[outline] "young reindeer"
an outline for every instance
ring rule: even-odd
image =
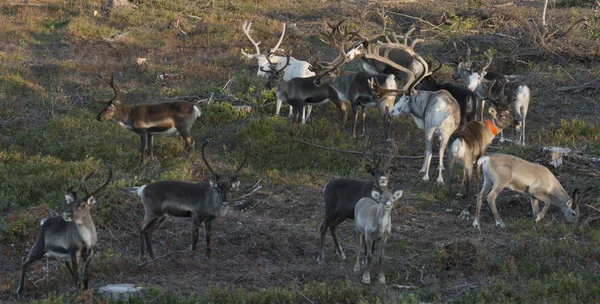
[[[375,241],[380,240],[379,261],[379,267],[378,281],[384,285],[386,282],[383,267],[384,250],[387,239],[391,231],[391,211],[397,201],[403,195],[403,191],[399,190],[393,193],[386,190],[380,191],[373,189],[370,197],[361,198],[356,205],[354,213],[357,236],[357,251],[356,260],[354,268],[355,273],[360,271],[360,252],[363,247],[366,251],[366,266],[362,278],[362,283],[366,284],[370,284],[370,268],[372,263],[373,251]]]
[[[286,56],[277,56],[273,53],[278,50],[281,43],[284,37],[286,28],[286,23],[283,23],[282,33],[277,44],[266,53],[261,53],[259,46],[261,42],[257,42],[251,37],[250,32],[252,24],[245,21],[242,27],[243,32],[254,46],[256,51],[256,54],[248,54],[242,48],[241,51],[243,55],[250,59],[256,59],[258,63],[258,67],[257,76],[262,77],[269,77],[270,74],[266,70],[267,68],[271,68],[272,65],[276,65],[276,69],[284,70],[283,80],[288,81],[294,78],[307,78],[315,75],[316,74],[309,69],[310,65],[308,62],[299,60],[295,58],[291,57],[289,63],[286,63]],[[275,115],[279,116],[282,101],[278,97],[276,105],[276,111]],[[313,107],[309,105],[307,111],[307,121],[309,118]],[[292,106],[290,106],[289,115],[291,118],[292,114]]]
[[[424,65],[424,72],[411,83],[407,84],[401,89],[391,89],[382,88],[378,83],[377,79],[373,79],[370,84],[377,96],[381,96],[403,94],[398,100],[390,112],[392,116],[396,117],[403,114],[411,114],[418,127],[425,130],[425,138],[426,142],[425,155],[423,166],[419,172],[424,173],[423,180],[428,182],[429,178],[429,168],[432,156],[433,136],[438,135],[440,140],[439,158],[439,175],[437,179],[438,186],[444,185],[443,174],[442,176],[444,154],[447,143],[451,135],[460,124],[460,108],[457,102],[447,90],[441,90],[433,92],[416,90],[414,88],[423,78],[429,75],[427,63],[418,55],[414,57]],[[402,69],[402,67],[379,55],[379,46],[385,46],[389,48],[397,47],[404,48],[403,44],[389,44],[387,45],[379,45],[370,49],[366,56],[374,57],[391,65],[395,65],[398,69]],[[406,68],[406,73],[411,73]]]
[[[120,96],[120,87],[114,83],[114,75],[112,75],[110,81],[108,81],[100,76],[105,82],[111,86],[115,94],[113,98],[107,101],[97,100],[95,93],[93,99],[97,103],[107,104],[97,116],[96,120],[101,121],[113,119],[128,130],[136,133],[140,136],[141,142],[140,150],[141,152],[141,163],[144,163],[146,146],[148,147],[149,156],[153,158],[153,135],[181,135],[185,143],[185,150],[191,151],[194,145],[194,141],[191,136],[190,131],[195,121],[201,114],[200,109],[195,105],[187,101],[176,101],[153,104],[143,104],[135,106],[129,106],[121,105],[119,98]]]
[[[97,233],[90,212],[96,201],[93,196],[97,194],[108,185],[112,176],[112,169],[108,165],[108,176],[104,184],[90,194],[85,183],[92,176],[93,172],[81,179],[80,184],[76,189],[71,188],[67,189],[72,195],[64,195],[69,208],[61,215],[42,220],[40,229],[37,238],[28,255],[22,259],[22,266],[17,295],[22,297],[24,290],[25,273],[29,265],[43,257],[46,253],[56,258],[64,260],[78,288],[88,289],[88,281],[89,275],[88,268],[94,254],[95,247],[97,243]],[[78,260],[83,261],[81,273],[82,281],[80,281]],[[85,197],[78,199],[76,194],[82,189],[85,193]],[[72,267],[69,263],[70,258]]]
[[[470,183],[472,176],[473,166],[482,155],[486,152],[487,148],[498,133],[509,126],[518,124],[513,115],[508,110],[508,105],[504,102],[505,98],[502,92],[498,100],[494,100],[490,95],[491,88],[487,90],[487,98],[497,105],[498,112],[492,108],[489,109],[492,117],[484,122],[472,121],[456,131],[450,138],[447,153],[449,168],[448,172],[450,177],[449,184],[449,195],[451,201],[453,198],[453,185],[454,167],[457,162],[463,167],[463,177],[459,193],[461,192],[466,180],[466,200],[470,201]],[[477,183],[479,183],[480,177],[477,173]]]
[[[151,258],[155,258],[151,244],[151,235],[154,229],[158,227],[165,218],[165,214],[175,217],[192,218],[193,225],[192,242],[192,251],[195,251],[199,236],[200,225],[204,222],[206,237],[206,257],[210,258],[211,252],[210,248],[211,230],[212,221],[216,218],[225,216],[228,210],[228,204],[229,192],[233,189],[239,189],[239,182],[236,176],[246,163],[248,156],[248,147],[246,147],[245,157],[242,163],[231,176],[222,177],[214,171],[208,162],[205,155],[205,148],[209,141],[205,141],[202,147],[202,159],[214,178],[211,182],[196,183],[180,181],[160,181],[138,187],[131,187],[127,190],[140,196],[144,207],[144,220],[140,228],[140,260],[144,254],[144,242],[146,243],[147,251]]]
[[[366,171],[372,175],[375,179],[370,181],[346,178],[339,178],[331,181],[324,187],[325,217],[319,229],[320,240],[319,253],[317,260],[319,264],[325,262],[324,245],[327,230],[329,227],[335,246],[337,255],[343,259],[347,259],[337,238],[336,231],[337,226],[347,219],[355,219],[354,215],[355,205],[361,198],[370,196],[373,189],[387,190],[389,184],[390,176],[397,168],[391,164],[393,160],[397,155],[397,145],[392,140],[392,151],[390,152],[387,163],[380,158],[376,161],[376,155],[372,158],[368,157],[365,150],[368,139],[367,135],[363,144],[363,155],[367,162],[365,166]]]
[[[506,187],[514,191],[527,194],[530,198],[533,213],[536,223],[543,219],[550,205],[554,205],[561,209],[566,220],[576,227],[579,216],[579,202],[578,189],[574,190],[571,198],[550,170],[545,167],[510,155],[500,154],[482,156],[477,162],[478,170],[482,170],[484,178],[482,189],[478,196],[476,214],[473,224],[474,228],[480,229],[479,218],[484,196],[491,207],[497,227],[505,227],[497,210],[495,202],[498,195]],[[544,202],[543,211],[539,211],[539,201]]]
[[[317,86],[313,83],[317,76],[313,76],[306,78],[294,78],[290,80],[284,80],[285,71],[284,70],[290,60],[290,56],[288,54],[286,64],[282,68],[278,69],[276,64],[271,64],[269,70],[265,70],[261,66],[261,70],[269,74],[269,79],[265,87],[269,89],[275,88],[278,100],[286,101],[296,112],[295,122],[297,123],[300,115],[302,124],[305,124],[305,105],[319,105],[332,101],[342,113],[341,131],[344,131],[347,118],[347,110],[345,104],[340,100],[336,91],[330,86]]]
[[[328,24],[331,30],[327,31],[321,31],[321,39],[326,43],[336,48],[339,53],[337,58],[331,62],[322,62],[313,58],[311,68],[319,74],[314,83],[318,86],[330,86],[334,88],[338,95],[342,100],[348,100],[351,104],[354,120],[352,136],[356,138],[356,128],[358,117],[358,106],[361,106],[362,122],[362,135],[364,136],[366,131],[365,126],[365,107],[377,107],[384,124],[386,138],[391,139],[389,132],[389,123],[390,125],[389,110],[393,105],[395,97],[391,96],[380,98],[373,95],[369,86],[369,79],[376,78],[387,89],[396,89],[397,85],[394,75],[387,75],[379,74],[375,75],[364,72],[352,73],[340,73],[339,77],[336,73],[343,64],[347,63],[351,59],[345,55],[346,53],[344,47],[348,41],[358,33],[357,31],[351,32],[339,29],[344,19],[335,26]],[[338,33],[341,38],[338,42]]]

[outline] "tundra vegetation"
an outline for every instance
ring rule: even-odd
[[[291,124],[287,117],[275,117],[276,95],[265,88],[266,78],[257,77],[257,63],[239,52],[254,53],[242,28],[243,21],[253,21],[253,36],[260,37],[265,48],[278,44],[282,22],[289,24],[280,47],[298,59],[307,60],[310,52],[328,61],[338,53],[318,38],[324,20],[338,21],[354,12],[353,4],[334,1],[280,1],[276,7],[268,1],[135,0],[127,7],[108,8],[105,0],[38,0],[0,2],[0,229],[0,302],[15,302],[22,260],[34,243],[42,220],[52,211],[63,211],[66,188],[109,162],[112,167],[112,180],[97,197],[92,216],[99,237],[90,266],[90,289],[111,283],[132,283],[144,287],[145,295],[139,302],[176,303],[323,303],[454,302],[465,303],[567,302],[596,303],[600,293],[600,234],[597,190],[580,199],[580,224],[574,230],[557,207],[550,207],[543,221],[533,222],[529,197],[505,190],[495,200],[506,228],[494,228],[492,212],[486,204],[481,211],[481,232],[472,228],[472,219],[458,218],[464,209],[474,214],[475,206],[448,198],[448,188],[421,181],[422,158],[410,159],[402,156],[423,156],[424,134],[408,115],[392,118],[389,130],[398,150],[389,187],[404,192],[392,214],[392,227],[384,251],[386,285],[363,285],[352,271],[353,259],[335,259],[332,244],[325,245],[327,263],[318,264],[318,229],[324,215],[323,186],[338,177],[370,179],[362,155],[320,149],[300,141],[342,150],[361,151],[363,140],[338,131],[341,120],[338,109],[331,103],[315,109],[306,125]],[[540,26],[544,1],[426,1],[383,1],[389,30],[405,34],[413,23],[419,28],[410,37],[425,39],[414,49],[427,60],[437,57],[447,64],[455,58],[453,41],[469,43],[472,59],[486,62],[485,51],[491,50],[494,59],[489,70],[517,76],[531,89],[525,146],[493,142],[487,152],[502,152],[548,167],[566,190],[600,185],[600,116],[600,11],[596,0],[552,0],[546,14],[546,31]],[[230,194],[228,215],[212,221],[211,260],[206,260],[204,245],[190,253],[190,221],[167,220],[153,232],[156,260],[139,265],[139,229],[145,215],[139,198],[123,190],[164,180],[208,182],[212,172],[204,166],[199,148],[185,153],[179,137],[162,137],[154,142],[154,156],[140,166],[140,137],[112,121],[100,123],[94,119],[103,107],[92,100],[95,92],[99,100],[111,98],[109,86],[99,87],[98,74],[113,74],[121,90],[120,101],[125,105],[165,102],[181,96],[199,96],[213,101],[197,105],[202,112],[189,132],[197,144],[213,137],[209,162],[216,172],[234,172],[243,163],[245,147],[249,141],[249,159],[237,174],[241,192]],[[101,298],[79,290],[72,282],[71,274],[60,259],[44,258],[27,268],[25,299],[42,303],[103,302]],[[348,220],[337,227],[339,240],[349,258],[357,254],[355,224]],[[373,144],[387,139],[377,110],[367,109],[367,134]],[[574,150],[554,169],[542,147],[561,146]],[[445,64],[435,75],[442,82],[450,82],[454,67]],[[105,180],[96,175],[87,181],[88,188],[97,189]],[[375,34],[382,26],[375,17],[365,21]],[[584,16],[589,25],[565,29]],[[251,112],[238,110],[228,100],[251,107]],[[361,62],[349,63],[345,68],[358,72]],[[137,58],[147,58],[144,64],[136,65]]]

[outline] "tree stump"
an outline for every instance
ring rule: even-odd
[[[99,288],[98,293],[100,295],[111,301],[116,301],[121,300],[127,302],[131,298],[138,298],[142,296],[141,287],[136,287],[132,284],[110,284],[103,287]]]

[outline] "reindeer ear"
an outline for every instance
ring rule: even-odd
[[[234,181],[232,184],[232,189],[235,189],[236,191],[239,190],[240,182],[241,181]]]
[[[376,190],[372,190],[371,194],[372,198],[377,200],[381,197],[380,193]]]
[[[210,180],[210,186],[213,188],[217,189],[218,187],[218,183],[216,181]]]
[[[497,113],[497,111],[493,108],[489,108],[488,112],[494,117],[496,117]]]
[[[69,195],[65,195],[65,199],[66,203],[70,205],[74,200],[74,198],[73,197]]]
[[[367,163],[366,165],[365,163],[365,169],[369,174],[373,174],[374,172],[375,167],[374,169],[374,167]]]
[[[390,174],[398,171],[398,167],[396,166],[389,166],[387,169],[387,173]]]
[[[283,78],[285,74],[285,71],[281,71],[280,73],[281,73],[280,77]]]
[[[97,203],[97,202],[94,198],[93,196],[90,196],[87,201],[87,204],[91,206]]]

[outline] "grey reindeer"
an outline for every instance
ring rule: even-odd
[[[78,187],[73,190],[73,186],[67,190],[72,194],[64,196],[69,208],[61,215],[42,220],[40,229],[37,238],[28,255],[22,259],[22,265],[19,283],[17,290],[17,295],[22,297],[24,290],[25,273],[29,265],[43,257],[46,253],[56,258],[64,260],[78,288],[88,289],[89,272],[88,268],[93,256],[97,242],[97,232],[90,213],[91,209],[97,202],[93,197],[106,187],[112,178],[112,168],[108,166],[108,176],[105,182],[91,194],[84,183],[92,176],[93,172],[82,178]],[[82,281],[80,281],[78,260],[83,260],[82,271]],[[86,193],[82,199],[77,197],[77,193],[82,190]]]
[[[239,189],[239,183],[237,175],[246,163],[248,156],[248,146],[246,150],[244,160],[231,176],[221,176],[214,171],[207,160],[205,154],[205,147],[210,141],[206,141],[202,146],[202,159],[214,178],[208,182],[197,183],[181,181],[160,181],[138,187],[131,187],[126,190],[140,196],[144,209],[144,220],[140,228],[140,260],[144,254],[144,242],[151,258],[155,259],[151,244],[151,234],[165,219],[164,215],[185,218],[192,218],[193,227],[192,238],[192,251],[196,251],[200,226],[204,223],[206,235],[206,257],[209,258],[211,254],[210,246],[212,221],[217,218],[224,217],[228,210],[229,191]]]

